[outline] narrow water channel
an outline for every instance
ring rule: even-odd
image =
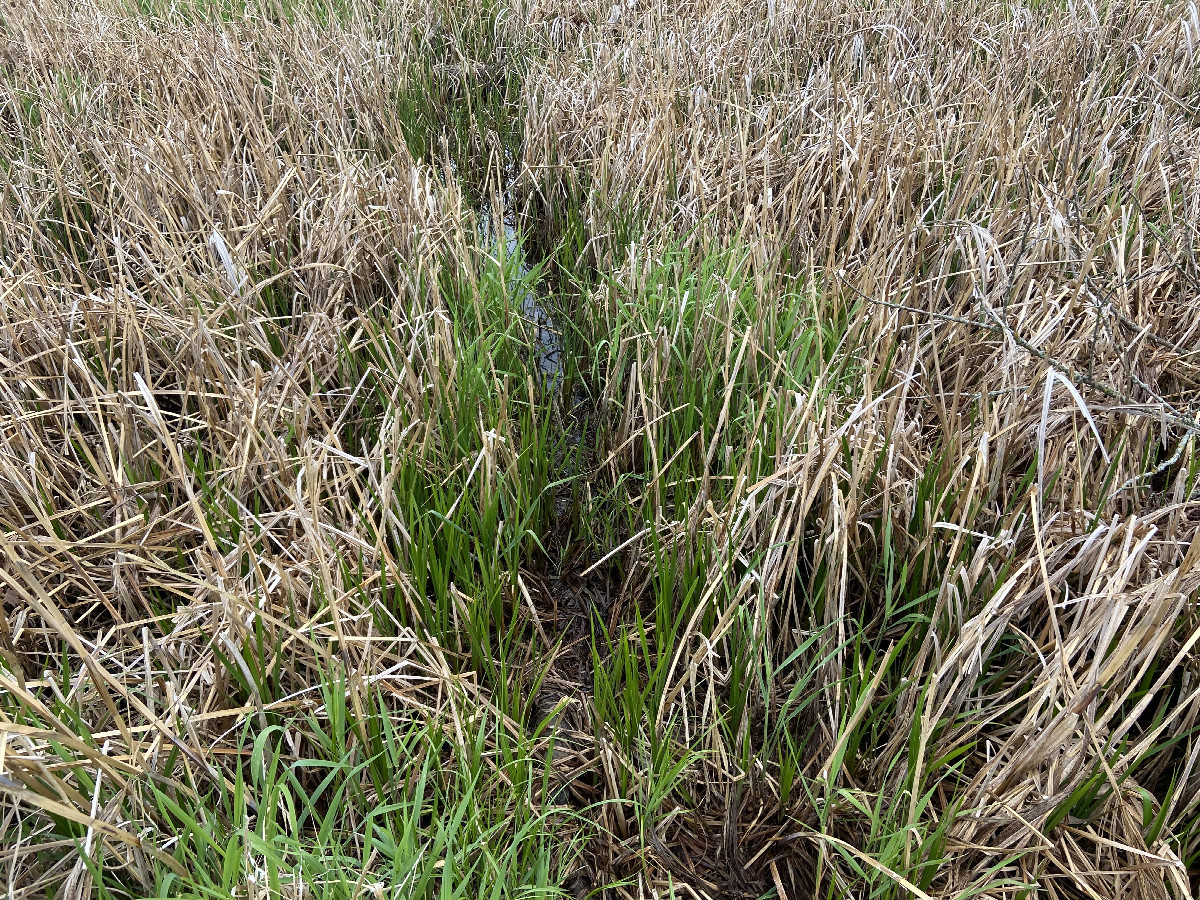
[[[506,256],[519,260],[519,275],[531,288],[521,297],[521,314],[534,328],[534,341],[533,350],[537,367],[548,387],[553,391],[561,384],[564,372],[564,355],[562,333],[556,326],[550,313],[538,298],[538,284],[528,277],[531,269],[521,243],[519,234],[508,209],[508,199],[506,195],[501,224]],[[485,205],[479,213],[479,229],[484,247],[496,244],[497,231],[493,223],[493,211]]]

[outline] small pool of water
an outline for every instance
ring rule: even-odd
[[[539,370],[545,380],[556,384],[561,381],[564,371],[564,362],[562,336],[548,311],[538,300],[534,283],[521,299],[521,314],[534,326],[535,360]],[[531,269],[521,248],[518,232],[506,214],[502,224],[506,255],[519,260],[519,273],[526,282]],[[479,222],[484,246],[488,245],[494,238],[491,209],[485,207],[480,212]]]

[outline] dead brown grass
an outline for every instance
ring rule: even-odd
[[[789,658],[814,626],[871,620],[879,596],[880,522],[904,537],[899,559],[943,559],[932,615],[937,632],[913,659],[892,740],[865,769],[828,778],[801,820],[858,795],[917,806],[910,772],[972,745],[961,794],[935,793],[934,806],[973,810],[954,824],[943,891],[965,890],[1011,853],[1026,884],[1041,870],[1043,889],[1056,896],[1188,895],[1188,876],[1164,841],[1147,847],[1136,811],[1141,783],[1124,771],[1160,735],[1189,733],[1195,719],[1194,670],[1197,498],[1179,463],[1196,453],[1200,274],[1194,249],[1200,230],[1200,35],[1195,4],[1045,4],[1037,11],[1006,3],[546,3],[531,3],[526,21],[546,50],[527,82],[524,186],[548,240],[574,240],[601,269],[617,267],[628,297],[643,291],[640,271],[661,239],[745,247],[762,283],[783,269],[819,285],[818,318],[851,317],[844,350],[862,367],[857,403],[822,407],[820,381],[787,398],[767,374],[758,409],[783,403],[788,424],[772,477],[737,484],[726,504],[659,526],[686,547],[698,532],[716,535],[711,585],[749,558],[756,582],[716,605],[720,620],[754,595],[768,598],[755,621],[776,660]],[[621,403],[619,434],[655,434],[664,335],[644,320],[635,363],[606,394]],[[679,649],[673,690],[701,733],[713,714],[708,690],[734,647],[688,630]],[[1052,811],[1099,770],[1114,788],[1105,814],[1087,827],[1044,831]],[[1149,733],[1138,725],[1148,706],[1124,702],[1155,659],[1170,659],[1152,693],[1176,678],[1187,697]],[[725,369],[776,364],[771,322],[727,335]],[[819,784],[854,708],[832,689],[823,751],[811,756]],[[806,553],[824,599],[822,619],[796,613],[792,580]],[[737,794],[722,777],[729,746],[713,731],[712,768],[702,780],[727,809]],[[998,677],[986,661],[1006,632],[1025,645]],[[815,887],[809,862],[780,863],[784,881],[803,896]],[[769,711],[789,690],[786,678],[757,699]],[[842,680],[848,661],[840,656],[825,675]],[[718,308],[708,319],[719,339],[726,315]],[[864,834],[850,826],[840,838],[858,846]],[[918,486],[936,471],[932,497]]]
[[[0,181],[0,291],[0,538],[4,605],[0,613],[1,691],[25,713],[0,712],[6,835],[32,814],[31,839],[5,847],[9,891],[87,896],[94,891],[86,853],[39,857],[48,814],[83,823],[87,847],[103,842],[127,868],[134,891],[153,893],[155,865],[180,870],[156,845],[175,830],[147,791],[155,776],[181,757],[183,794],[227,787],[244,761],[237,730],[245,716],[265,723],[264,702],[298,722],[287,738],[296,757],[313,753],[302,726],[306,712],[325,720],[322,672],[338,670],[355,704],[368,691],[400,717],[428,718],[461,694],[443,657],[396,623],[379,590],[382,573],[396,563],[363,522],[361,510],[394,490],[380,460],[429,426],[429,390],[453,364],[446,312],[420,270],[463,231],[460,199],[410,156],[395,115],[393,68],[406,47],[362,23],[336,27],[257,16],[228,22],[142,21],[108,5],[67,3],[6,8],[0,105],[6,163]],[[340,424],[356,418],[356,383],[346,383],[346,360],[366,340],[363,319],[388,325],[410,352],[377,448],[342,446]],[[276,703],[238,689],[229,671],[265,637]],[[363,556],[375,579],[349,584],[339,559]],[[93,770],[95,798],[78,785],[71,766]],[[55,697],[79,714],[64,721]]]
[[[478,46],[445,5],[352,7],[339,19],[257,13],[224,21],[135,16],[106,3],[19,5],[4,13],[0,262],[0,778],[11,894],[98,893],[88,862],[102,843],[128,892],[151,895],[180,864],[156,787],[193,800],[228,788],[249,768],[246,735],[282,722],[280,757],[299,767],[331,727],[336,693],[362,728],[338,753],[365,753],[371,716],[443,726],[464,758],[478,745],[488,786],[472,809],[546,810],[553,839],[591,835],[574,870],[617,896],[922,896],[1187,897],[1194,890],[1200,835],[1196,596],[1200,583],[1200,263],[1200,16],[1194,3],[1018,4],[987,2],[623,3],[538,0],[506,10]],[[523,470],[518,404],[542,402],[492,359],[478,365],[501,414],[455,404],[472,352],[442,287],[481,281],[484,266],[444,132],[415,158],[396,99],[436,43],[447,98],[494,66],[524,67],[521,224],[541,245],[582,247],[580,268],[603,273],[571,300],[575,326],[615,360],[593,368],[588,501],[640,479],[629,527],[550,578],[525,557],[499,594],[520,638],[496,651],[498,682],[466,636],[485,602],[483,586],[451,582],[444,629],[411,562],[417,531],[397,459],[449,490],[444,522]],[[562,648],[547,610],[611,561],[623,579],[608,617],[614,645],[635,643],[634,619],[668,603],[679,628],[656,652],[665,689],[630,722],[598,720],[593,677],[613,648]],[[657,270],[724,251],[746,257],[687,326],[649,313]],[[671,386],[702,370],[721,374],[719,416],[684,437],[664,432]],[[820,333],[819,362],[799,384],[778,317],[797,292]],[[340,825],[355,843],[372,810],[412,790],[403,770],[349,798]],[[565,718],[542,733],[513,714],[544,668]],[[662,559],[703,566],[697,597],[653,599]],[[504,168],[500,137],[474,125],[458,141],[488,173]],[[521,741],[547,782],[514,788],[500,749]],[[370,855],[350,896],[409,890]],[[685,761],[651,811],[660,754]],[[800,739],[794,789],[785,789],[782,745]],[[732,716],[736,664],[749,666],[743,713]],[[584,802],[592,834],[554,805]],[[478,448],[444,425],[464,414]],[[760,745],[800,696],[811,703]],[[259,898],[274,894],[248,875],[237,890]],[[623,517],[597,499],[580,518]],[[482,843],[501,848],[517,828],[503,826]],[[439,784],[463,761],[446,751]],[[288,896],[318,889],[298,874]]]

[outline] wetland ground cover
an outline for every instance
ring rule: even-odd
[[[1200,888],[1200,261],[1200,11],[1195,1],[879,0],[10,0],[0,8],[0,864],[7,897],[365,898],[1185,898]]]

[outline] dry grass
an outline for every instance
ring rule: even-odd
[[[571,892],[613,896],[1191,897],[1200,867],[1200,617],[1200,262],[1200,13],[1194,3],[602,3],[543,0],[501,8],[406,3],[127,10],[98,1],[7,8],[0,104],[5,152],[0,188],[0,580],[0,863],[13,896],[525,896]],[[534,293],[562,330],[563,371],[550,382],[527,318]],[[493,246],[500,187],[527,248]]]
[[[1166,757],[1133,777],[1134,762],[1149,743],[1193,728],[1194,554],[1198,513],[1194,486],[1200,274],[1194,249],[1200,230],[1200,31],[1195,4],[1020,5],[995,3],[846,4],[831,2],[590,4],[533,3],[527,19],[544,51],[527,80],[523,185],[548,237],[581,247],[602,270],[671,233],[693,245],[740,245],[761,282],[783,269],[819,285],[821,317],[849,317],[842,346],[862,381],[852,406],[813,407],[820,380],[785,399],[777,373],[751,375],[760,409],[790,404],[768,477],[739,481],[719,506],[656,524],[687,542],[701,529],[716,535],[709,584],[748,559],[762,605],[755,622],[774,660],[789,659],[814,625],[880,624],[880,559],[921,560],[932,628],[894,689],[897,718],[879,752],[849,779],[812,771],[820,787],[810,817],[847,792],[907,800],[905,825],[914,826],[919,804],[963,811],[949,832],[954,854],[939,889],[965,889],[1011,852],[1025,881],[1041,870],[1045,889],[1114,897],[1126,890],[1188,892],[1187,879],[1163,836],[1147,847],[1137,792],[1165,780]],[[626,374],[621,432],[644,428],[665,410],[656,397],[663,341],[658,322],[643,320],[636,365]],[[725,367],[781,365],[772,321],[727,330]],[[1086,831],[1045,828],[1066,798],[1101,774],[1114,786],[1107,807]],[[918,801],[919,787],[933,787],[928,765],[969,747],[974,755],[947,786]],[[822,610],[798,616],[793,598],[796,556],[808,556],[810,594],[824,593]],[[830,747],[854,709],[833,690],[824,725]],[[1147,707],[1173,679],[1179,684],[1158,732],[1144,727]],[[702,666],[713,636],[684,634],[680,658]],[[757,684],[766,711],[788,690],[787,678]],[[1157,659],[1164,661],[1144,704],[1129,703]],[[640,257],[624,267],[624,289],[637,297]],[[1003,664],[993,655],[1007,633],[1022,643]],[[699,720],[712,711],[703,687],[690,703]],[[840,652],[827,677],[842,680],[848,663]]]

